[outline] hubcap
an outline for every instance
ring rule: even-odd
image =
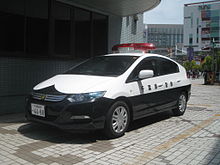
[[[112,120],[112,126],[113,130],[117,133],[119,133],[123,132],[127,125],[128,120],[128,116],[126,108],[122,106],[120,106],[116,108],[113,113]]]
[[[184,112],[186,108],[186,99],[185,95],[181,95],[179,98],[179,110],[182,112]]]

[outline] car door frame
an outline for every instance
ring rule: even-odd
[[[179,93],[178,88],[177,90],[175,86],[178,78],[178,74],[180,73],[179,67],[174,61],[167,59],[163,57],[151,56],[152,57],[147,57],[140,61],[128,77],[126,83],[132,83],[134,89],[136,89],[136,93],[133,94],[135,95],[129,98],[129,99],[132,105],[133,111],[133,118],[136,119],[140,118],[164,111],[171,110],[169,109],[175,108],[176,104],[176,99]],[[137,78],[132,80],[130,77],[135,70],[147,60],[152,60],[155,62],[154,69],[154,77],[143,79],[142,80]],[[160,65],[159,63],[160,59],[174,63],[178,69],[178,71],[177,72],[168,74],[160,75]]]
[[[164,58],[160,57],[156,57],[157,63],[158,77],[160,77],[162,82],[164,86],[163,96],[164,95],[167,97],[164,97],[164,102],[162,107],[161,108],[160,106],[158,111],[163,111],[169,109],[175,108],[178,96],[180,92],[178,86],[178,82],[181,78],[180,79],[181,74],[180,73],[180,69],[177,63],[169,59]],[[169,71],[169,73],[162,74],[161,75],[160,70],[163,70],[164,73],[164,68],[162,69],[159,68],[162,67],[163,64],[160,63],[163,61],[164,61],[168,62],[173,65],[173,66],[169,65],[169,68],[173,69],[173,71]],[[174,66],[175,65],[175,68],[171,68]]]
[[[160,94],[157,93],[163,91],[164,85],[163,87],[162,83],[160,87],[160,78],[158,77],[156,64],[156,60],[154,56],[150,56],[152,57],[147,57],[140,61],[130,74],[127,79],[126,83],[133,83],[133,89],[135,89],[134,96],[130,97],[129,99],[132,105],[133,111],[133,118],[136,119],[153,114],[158,112],[158,106],[161,106],[161,101]],[[149,61],[150,59],[154,64],[153,66],[154,76],[150,78],[144,79],[140,79],[138,78],[138,74],[141,69],[140,68],[143,64]]]

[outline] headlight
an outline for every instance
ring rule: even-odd
[[[98,91],[100,92],[95,92],[80,94],[76,94],[70,95],[67,99],[68,101],[73,102],[92,102],[96,100],[98,98],[99,98],[103,97],[106,92],[107,91]]]

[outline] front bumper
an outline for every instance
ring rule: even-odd
[[[79,103],[71,103],[66,99],[62,100],[64,101],[56,102],[42,101],[34,99],[30,96],[29,96],[26,101],[26,111],[25,115],[27,119],[29,121],[42,123],[47,125],[51,125],[64,130],[71,131],[72,131],[95,130],[104,128],[106,114],[111,105],[113,101],[113,100],[105,98],[100,98],[94,101],[95,102]],[[37,116],[32,114],[31,111],[31,106],[32,102],[34,104],[44,105],[45,109],[45,117]]]

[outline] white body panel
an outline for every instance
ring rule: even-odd
[[[128,97],[137,96],[143,94],[151,93],[174,88],[178,88],[178,87],[190,85],[190,81],[187,78],[185,69],[180,65],[174,61],[166,57],[154,54],[137,54],[131,53],[133,54],[125,54],[123,55],[140,56],[127,70],[126,72],[121,75],[117,77],[96,76],[67,74],[59,75],[53,77],[41,83],[34,87],[35,91],[43,89],[54,85],[55,89],[61,93],[70,94],[76,94],[93,92],[102,91],[106,91],[104,97],[112,99],[115,99],[119,97]],[[126,83],[128,77],[136,66],[144,59],[147,57],[160,57],[171,60],[177,64],[179,68],[179,72],[177,73],[161,76],[154,77],[142,80]],[[148,89],[149,85],[151,86],[151,90]],[[123,54],[114,54],[117,56]],[[154,87],[156,83],[157,88]],[[114,55],[107,55],[110,56],[114,56]]]
[[[67,75],[58,75],[51,78],[41,83],[34,87],[34,90],[38,90],[55,85],[54,86],[56,90],[62,93],[69,94],[84,93],[93,92],[94,88],[106,90],[106,88],[102,88],[103,84],[107,84],[112,82],[112,81],[116,79],[117,78],[111,77],[96,76],[78,75],[71,75],[65,74]]]

